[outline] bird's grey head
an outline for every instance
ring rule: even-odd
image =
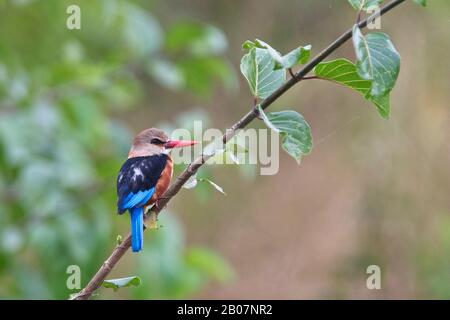
[[[148,156],[163,153],[165,149],[165,145],[169,140],[167,135],[162,130],[155,128],[150,128],[144,130],[137,134],[133,140],[133,144],[129,153],[129,157]]]

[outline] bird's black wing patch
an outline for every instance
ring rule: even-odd
[[[163,154],[149,156],[129,158],[122,166],[117,178],[117,194],[118,198],[117,207],[119,213],[123,213],[127,208],[125,207],[130,198],[131,193],[135,195],[141,191],[146,191],[154,188],[164,169],[167,163],[167,155]]]

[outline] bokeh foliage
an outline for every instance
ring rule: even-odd
[[[128,218],[115,216],[115,176],[126,155],[132,135],[136,129],[130,128],[120,120],[146,102],[148,85],[159,86],[169,93],[187,92],[195,96],[208,97],[219,81],[227,88],[235,87],[235,76],[222,54],[227,47],[227,41],[223,33],[215,27],[197,22],[179,21],[163,27],[151,13],[151,5],[146,1],[77,1],[82,15],[81,30],[66,29],[67,7],[72,1],[12,1],[0,1],[0,284],[0,298],[66,298],[73,292],[66,288],[66,268],[73,264],[81,266],[83,286],[88,281],[115,244],[117,234],[127,232]],[[223,259],[209,249],[185,246],[182,227],[173,216],[162,219],[163,228],[149,236],[143,252],[128,269],[143,279],[141,287],[120,289],[135,298],[180,298],[196,291],[211,279],[228,280],[232,273]],[[149,119],[148,126],[157,125]],[[133,274],[120,274],[125,277]]]

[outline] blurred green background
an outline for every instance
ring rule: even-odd
[[[199,175],[219,183],[229,195],[225,197],[206,184],[199,184],[194,190],[183,189],[159,218],[163,228],[146,233],[143,253],[127,253],[108,278],[138,275],[142,280],[141,286],[121,289],[117,292],[102,287],[96,299],[213,298],[450,298],[450,119],[449,100],[450,2],[433,0],[426,10],[408,1],[382,18],[382,27],[388,32],[402,57],[402,70],[392,98],[392,119],[381,120],[374,108],[350,90],[327,83],[306,81],[288,92],[273,106],[273,110],[290,107],[302,113],[312,127],[315,144],[313,152],[299,166],[283,152],[277,176],[258,176],[256,167],[219,166],[202,169]],[[204,126],[225,129],[246,112],[253,101],[244,80],[239,73],[242,41],[259,37],[284,52],[301,44],[312,43],[314,55],[353,23],[356,14],[344,0],[224,1],[130,1],[0,0],[0,298],[24,298],[65,299],[78,290],[66,289],[66,267],[79,264],[84,286],[113,248],[118,234],[126,235],[129,229],[128,217],[115,215],[115,177],[127,154],[132,136],[144,128],[155,126],[164,128],[191,127],[193,120],[203,120]],[[366,289],[366,266],[379,264],[382,274],[382,290]],[[81,30],[66,29],[66,7],[72,3],[81,7]],[[350,42],[329,57],[355,58]]]

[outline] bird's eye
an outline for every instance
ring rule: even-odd
[[[165,143],[159,139],[155,138],[154,137],[151,141],[152,144],[161,145]]]

